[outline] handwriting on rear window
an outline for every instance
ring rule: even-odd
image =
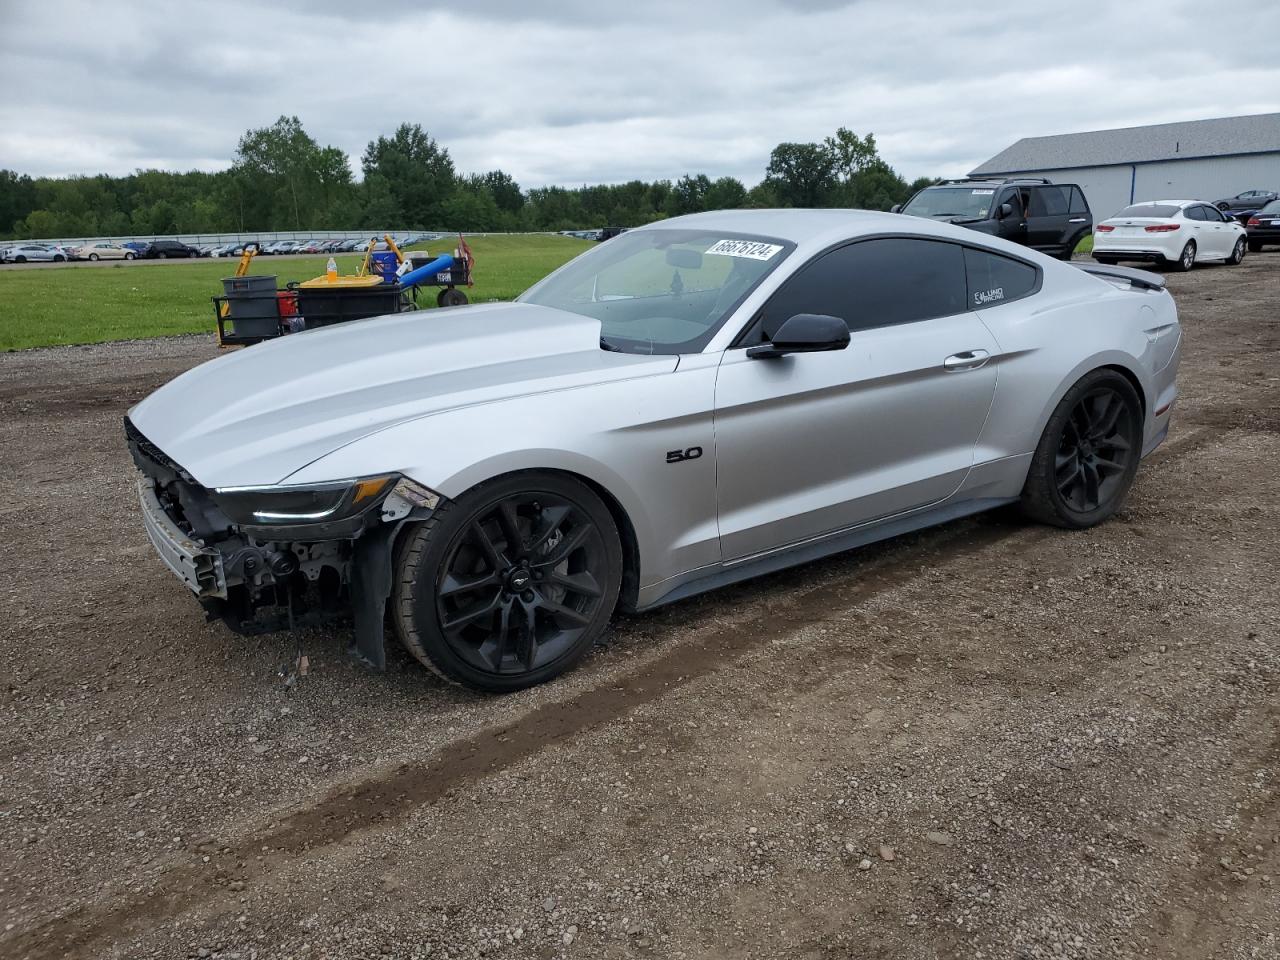
[[[984,291],[977,291],[973,293],[973,297],[975,306],[980,306],[1003,300],[1005,296],[1002,286]]]

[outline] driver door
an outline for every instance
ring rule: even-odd
[[[972,466],[974,449],[994,397],[997,344],[975,313],[968,310],[963,248],[955,244],[914,238],[883,238],[853,243],[823,254],[797,272],[770,299],[740,346],[725,351],[716,380],[715,416],[720,537],[723,559],[730,562],[939,502],[958,490]],[[768,341],[783,321],[799,312],[838,316],[849,324],[851,341],[845,350],[761,359],[747,358],[746,346]]]

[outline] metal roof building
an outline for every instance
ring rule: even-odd
[[[1097,223],[1133,202],[1158,199],[1197,199],[1213,201],[1251,189],[1280,190],[1280,112],[1029,138],[1018,141],[972,171],[970,176],[1037,176],[1081,185]]]

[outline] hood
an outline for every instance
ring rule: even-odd
[[[462,406],[674,370],[678,357],[632,355],[601,350],[599,320],[536,305],[508,303],[405,313],[290,335],[226,354],[180,375],[135,406],[128,414],[136,429],[207,487],[277,483],[304,466],[346,444],[399,423]]]

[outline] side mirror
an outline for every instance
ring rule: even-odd
[[[1014,209],[1010,203],[1006,202],[999,205],[998,216],[1000,219],[1004,219],[1013,215]]]
[[[850,342],[848,326],[844,320],[832,316],[812,314],[797,314],[785,321],[774,336],[771,342],[748,348],[747,357],[754,359],[774,359],[793,353],[823,352],[846,349]]]
[[[895,204],[891,207],[889,212],[894,213],[900,213],[902,209],[903,204]]]

